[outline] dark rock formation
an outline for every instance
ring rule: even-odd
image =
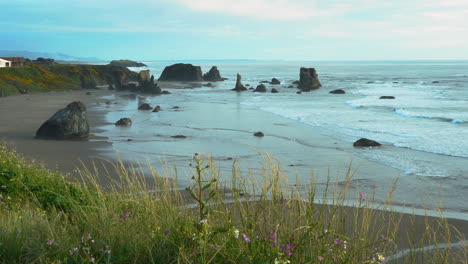
[[[165,95],[170,94],[171,94],[169,91],[165,90],[164,91],[163,89],[162,94],[167,94]]]
[[[251,90],[254,90],[256,88],[251,87],[247,89]]]
[[[109,84],[108,89],[109,90],[115,90],[114,86],[111,84]]]
[[[250,87],[250,84],[247,84],[244,86],[249,87]]]
[[[148,67],[145,64],[130,60],[112,60],[109,65],[123,67]]]
[[[295,86],[292,85],[288,86],[288,88],[295,88],[293,87]]]
[[[328,93],[333,94],[345,94],[346,92],[345,91],[341,89],[339,89],[331,91]]]
[[[206,83],[208,84],[204,84],[201,86],[206,87],[213,87],[215,86],[211,83]]]
[[[304,91],[309,91],[315,89],[321,88],[321,84],[318,78],[318,76],[315,69],[313,68],[306,68],[302,67],[300,70],[300,80],[298,88]]]
[[[242,85],[241,80],[241,76],[238,72],[237,75],[237,77],[236,84],[234,89],[231,90],[239,92],[242,91],[246,91],[247,89],[246,87]]]
[[[208,72],[203,75],[203,79],[206,81],[213,81],[211,82],[219,81],[223,81],[227,79],[222,77],[221,77],[220,73],[217,67],[218,66],[212,66],[212,67]]]
[[[150,71],[148,70],[142,70],[138,75],[137,79],[138,83],[138,87],[136,87],[136,91],[138,92],[152,94],[161,94],[162,92],[161,88],[154,81],[154,77],[152,74],[150,77]]]
[[[275,85],[279,85],[281,83],[278,79],[274,78],[273,77],[270,83],[270,84]]]
[[[263,84],[259,84],[261,85],[258,85],[254,91],[255,92],[266,92],[267,90],[265,85]]]
[[[203,81],[203,77],[202,72],[200,66],[194,66],[191,64],[186,64],[180,63],[169,66],[165,67],[158,81],[178,81],[182,82],[199,81]]]
[[[132,120],[129,118],[122,118],[116,122],[115,125],[116,126],[128,126],[132,125]]]
[[[183,135],[174,135],[176,136],[171,136],[171,138],[175,138],[182,139],[187,138],[187,136]]]
[[[395,99],[395,97],[393,96],[383,96],[379,97],[379,99]]]
[[[254,133],[254,136],[259,137],[264,137],[264,133],[259,131],[259,132]]]
[[[81,102],[77,101],[71,103],[65,108],[58,111],[44,123],[41,126],[36,133],[36,138],[45,139],[56,139],[60,140],[65,139],[83,139],[89,137],[89,126],[87,118],[87,114],[85,105]]]
[[[153,112],[158,112],[162,111],[161,107],[159,105],[157,106],[153,109]]]
[[[355,147],[374,147],[381,146],[381,144],[375,141],[364,138],[362,138],[353,143],[354,148]]]
[[[301,91],[297,91],[296,94],[302,94],[302,92]]]
[[[80,84],[81,88],[86,89],[97,89],[97,84],[95,80],[91,78],[85,78],[84,76],[80,76]]]
[[[373,81],[368,81],[367,84],[372,84],[376,82]]]
[[[272,88],[271,93],[279,93],[279,92],[276,88]]]
[[[153,110],[153,109],[149,104],[145,103],[141,104],[138,108],[138,110],[145,110],[145,111],[149,110]]]
[[[270,81],[264,80],[265,81],[261,81],[258,83],[270,83]]]
[[[295,81],[291,84],[298,85],[300,84],[300,81],[298,80],[296,81]]]
[[[439,81],[433,81],[432,83],[434,84],[439,83],[441,82]]]

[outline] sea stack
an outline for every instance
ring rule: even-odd
[[[161,89],[154,81],[154,77],[152,74],[150,77],[150,71],[148,70],[143,70],[139,72],[137,80],[138,82],[138,87],[135,89],[139,91],[139,92],[151,94],[160,94],[162,93]]]
[[[58,111],[44,123],[41,126],[36,133],[36,138],[43,139],[54,139],[58,140],[71,139],[86,139],[89,135],[89,126],[87,118],[87,113],[85,105],[81,101],[77,101],[71,103],[65,108]]]
[[[321,84],[318,78],[315,68],[306,68],[302,67],[301,69],[300,67],[300,79],[298,88],[304,91],[308,91],[320,88]]]
[[[219,81],[223,81],[227,79],[222,77],[221,77],[220,73],[217,67],[218,66],[212,66],[212,67],[209,71],[203,75],[203,79],[206,81],[214,82]]]
[[[172,81],[189,82],[193,81],[200,82],[204,80],[200,66],[195,66],[191,64],[178,63],[170,66],[166,66],[160,77],[157,81]]]
[[[246,87],[242,85],[241,80],[241,76],[238,72],[237,75],[237,77],[236,84],[234,89],[231,90],[239,92],[242,91],[246,91],[247,89]]]

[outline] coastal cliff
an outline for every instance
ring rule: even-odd
[[[70,90],[83,89],[92,89],[102,85],[112,85],[119,87],[137,79],[137,73],[131,71],[124,67],[113,66],[109,65],[60,65],[48,66],[30,65],[26,67],[0,68],[0,97],[13,95],[21,93],[23,94],[37,92]]]

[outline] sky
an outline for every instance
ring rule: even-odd
[[[0,0],[1,19],[0,24],[0,50],[24,50],[42,52],[58,52],[81,57],[97,57],[105,60],[125,58],[144,61],[157,60],[212,60],[233,59],[314,61],[319,60],[468,60],[468,0]]]

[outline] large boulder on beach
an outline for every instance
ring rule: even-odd
[[[260,84],[260,86],[259,84],[253,92],[266,92],[267,90],[265,85],[264,84]]]
[[[362,138],[353,143],[354,148],[355,147],[374,147],[381,146],[381,144],[375,141],[367,139],[368,138]]]
[[[138,110],[149,111],[149,110],[153,110],[153,109],[148,103],[145,103],[141,104],[138,108]]]
[[[178,63],[170,66],[166,66],[160,77],[157,81],[178,81],[182,82],[199,81],[204,81],[200,65],[196,66],[189,64]]]
[[[36,138],[43,139],[55,139],[59,140],[68,139],[83,139],[89,137],[89,126],[87,118],[87,113],[85,105],[81,101],[77,101],[71,103],[65,108],[58,111],[44,123],[41,126],[36,133]]]
[[[304,91],[309,91],[315,89],[321,88],[321,84],[318,78],[315,68],[306,68],[302,67],[301,69],[300,67],[300,78],[298,88]]]
[[[116,126],[128,126],[132,125],[132,120],[129,118],[122,118],[116,122],[115,125]]]
[[[243,84],[242,86],[241,79],[242,77],[241,76],[238,72],[237,74],[237,78],[235,88],[231,90],[239,92],[240,91],[246,91],[247,89]]]
[[[212,66],[212,67],[208,72],[203,75],[203,79],[206,81],[211,81],[215,82],[216,81],[223,81],[227,79],[222,77],[221,77],[220,73],[217,67],[218,66]]]

